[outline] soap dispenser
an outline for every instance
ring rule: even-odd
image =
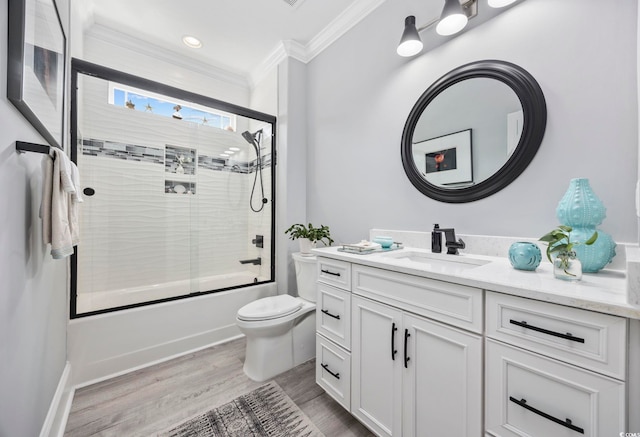
[[[435,224],[431,236],[431,249],[433,253],[441,253],[442,249],[442,235],[439,229],[439,224]]]

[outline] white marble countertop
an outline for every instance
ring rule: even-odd
[[[393,252],[378,252],[362,255],[338,251],[336,247],[313,249],[316,255],[363,265],[480,288],[493,291],[619,316],[640,319],[640,306],[630,305],[627,300],[627,283],[624,271],[618,270],[603,270],[597,273],[584,273],[581,281],[569,282],[556,279],[553,274],[553,267],[545,258],[534,272],[517,270],[512,267],[507,258],[484,255],[459,255],[431,254],[431,250],[406,247]],[[396,259],[384,256],[402,251],[420,253],[445,259],[449,257],[471,257],[475,259],[484,260],[486,264],[467,269],[454,270],[445,272],[405,259]]]

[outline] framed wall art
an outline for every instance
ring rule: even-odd
[[[51,146],[62,148],[64,136],[65,55],[66,39],[56,4],[54,0],[9,0],[8,9],[9,15],[7,93],[8,98],[47,141]]]
[[[414,159],[424,177],[431,183],[435,185],[444,185],[468,183],[473,182],[471,139],[471,129],[465,130],[414,143],[413,149]]]

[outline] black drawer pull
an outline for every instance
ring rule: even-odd
[[[585,343],[585,340],[582,338],[576,337],[568,333],[564,334],[531,325],[530,325],[525,321],[520,322],[512,319],[510,319],[510,323],[519,326],[539,332],[549,335],[569,340],[581,343]]]
[[[398,328],[397,328],[395,323],[392,323],[391,342],[391,354],[392,360],[395,360],[395,355],[397,352],[397,350],[395,348],[395,332],[396,332]]]
[[[408,329],[405,329],[404,344],[404,367],[408,369],[408,363],[410,359],[408,355],[407,345],[408,343],[408,339],[410,336]]]
[[[335,315],[331,314],[328,310],[324,309],[322,309],[321,312],[335,319],[340,319],[340,315]]]
[[[321,272],[327,274],[339,277],[340,276],[341,276],[339,272],[338,273],[329,271],[330,270],[322,269],[321,268]]]
[[[526,404],[526,400],[524,398],[520,400],[515,399],[514,397],[510,396],[509,399],[513,402],[522,407],[528,410],[545,418],[579,433],[584,434],[584,429],[573,425],[571,420],[567,418],[567,419],[563,421]]]
[[[338,373],[334,373],[328,368],[328,364],[321,364],[322,367],[330,374],[337,379],[340,379],[339,371]]]

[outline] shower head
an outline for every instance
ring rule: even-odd
[[[254,145],[255,138],[254,134],[252,134],[248,131],[244,131],[242,134],[242,136],[249,144]]]
[[[263,131],[264,130],[260,129],[253,133],[253,134],[248,131],[244,131],[242,134],[243,137],[246,141],[255,146],[257,144],[259,147],[262,139]]]

